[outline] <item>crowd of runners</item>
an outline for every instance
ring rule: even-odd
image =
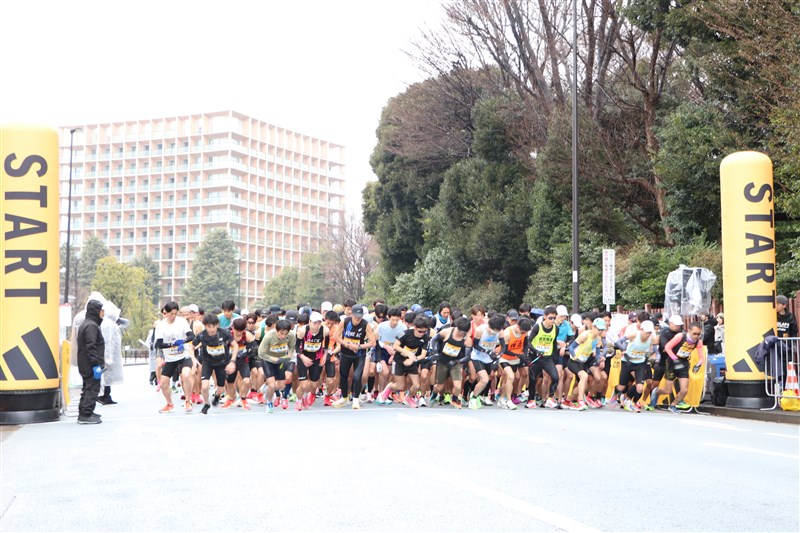
[[[624,324],[613,323],[611,312],[570,314],[564,305],[549,306],[534,314],[527,304],[500,314],[475,304],[466,314],[443,301],[435,310],[416,305],[387,306],[383,301],[374,301],[371,309],[350,299],[341,304],[302,305],[288,311],[277,306],[239,313],[233,301],[223,301],[219,309],[206,311],[193,304],[181,308],[176,302],[166,303],[147,340],[151,348],[151,383],[166,399],[160,413],[174,412],[176,403],[185,411],[240,408],[247,410],[258,404],[269,414],[278,409],[308,410],[314,406],[358,409],[365,403],[384,405],[396,403],[412,408],[442,406],[475,409],[494,406],[502,409],[535,408],[583,410],[614,406],[635,412],[653,409],[660,394],[667,394],[671,402],[665,407],[675,414],[689,407],[683,400],[688,388],[690,372],[700,372],[704,356],[702,323],[685,324],[681,316],[663,317],[645,312],[631,313]],[[620,377],[607,400],[613,356],[621,355]],[[665,375],[669,390],[656,390]],[[689,359],[695,350],[700,360],[690,367]]]

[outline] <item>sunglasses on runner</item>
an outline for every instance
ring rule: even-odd
[[[545,320],[551,320],[551,321],[556,319],[556,316],[547,316],[546,315]]]

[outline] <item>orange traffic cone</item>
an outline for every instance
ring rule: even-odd
[[[783,410],[787,410],[796,411],[800,410],[800,385],[799,385],[794,363],[789,362],[787,366],[787,377],[780,404]]]

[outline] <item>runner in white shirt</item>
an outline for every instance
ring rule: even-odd
[[[161,390],[167,403],[159,412],[168,413],[173,411],[172,393],[169,384],[171,379],[176,372],[180,373],[181,383],[185,394],[189,395],[192,390],[192,369],[198,366],[198,361],[194,358],[191,342],[194,338],[194,333],[186,320],[178,315],[178,304],[172,300],[164,306],[164,319],[158,323],[155,333],[156,348],[161,350],[165,361],[161,371]],[[192,403],[187,395],[183,410],[189,413],[192,409]]]

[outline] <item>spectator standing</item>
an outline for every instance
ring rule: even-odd
[[[100,381],[102,370],[104,364],[105,344],[100,326],[103,318],[103,303],[97,300],[91,300],[87,303],[85,317],[80,326],[76,337],[77,347],[77,359],[79,372],[83,380],[82,392],[80,400],[78,422],[80,424],[98,424],[102,422],[100,416],[94,413],[100,388]]]

